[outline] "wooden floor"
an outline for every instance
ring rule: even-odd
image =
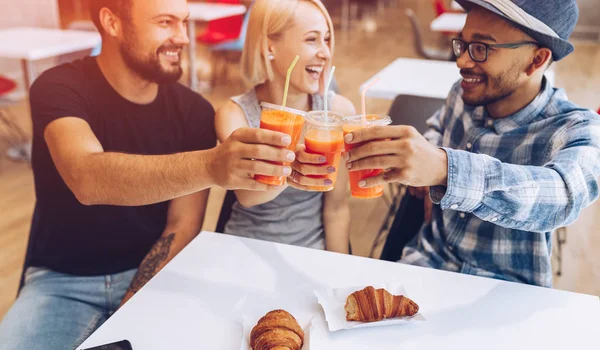
[[[408,6],[414,9],[421,18],[422,27],[426,28],[433,15],[429,2],[414,0],[401,1],[403,5],[376,15],[377,28],[373,31],[364,31],[373,23],[367,19],[355,24],[349,33],[338,33],[335,62],[337,68],[336,75],[343,94],[350,98],[356,106],[360,106],[358,86],[398,57],[418,57],[412,46],[412,32],[403,15],[403,8]],[[0,158],[0,320],[14,300],[16,293],[25,251],[34,201],[32,174],[27,164],[13,162]],[[600,213],[600,204],[596,204],[584,211],[580,219],[568,229],[568,238],[563,259],[563,277],[555,279],[556,288],[592,294],[600,295],[600,234],[600,220],[596,219]],[[600,52],[600,44],[576,43],[576,53],[556,65],[558,86],[566,88],[571,100],[585,107],[596,108],[600,105]],[[367,256],[386,210],[386,204],[382,199],[366,201],[351,199],[352,216],[351,235],[354,254]],[[204,95],[218,108],[228,97],[243,92],[238,85],[239,74],[235,65],[229,67],[229,84],[218,84],[212,92]],[[204,229],[214,229],[224,192],[218,188],[211,192],[208,211]],[[29,130],[29,114],[28,105],[24,102],[11,109],[21,122]],[[368,99],[369,110],[375,113],[386,113],[392,101]],[[198,50],[200,75],[204,77],[208,69],[208,54],[200,46]],[[444,38],[428,32],[426,39],[433,44]],[[333,10],[334,18],[338,11]]]

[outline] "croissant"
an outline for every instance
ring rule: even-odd
[[[253,350],[300,350],[303,344],[304,338],[304,333],[296,320],[291,314],[284,310],[274,310],[269,312],[259,320],[252,330],[250,336],[250,345]]]
[[[362,290],[354,292],[348,296],[345,306],[347,320],[351,321],[370,322],[379,321],[385,318],[393,318],[405,316],[412,316],[418,312],[419,306],[407,297],[392,295],[384,289],[374,289],[371,285]]]

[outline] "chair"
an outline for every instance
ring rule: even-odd
[[[406,9],[405,13],[409,20],[411,24],[413,30],[414,40],[414,45],[417,52],[426,59],[449,61],[453,60],[454,55],[450,47],[445,50],[426,46],[425,47],[423,40],[422,34],[420,29],[419,24],[418,18],[415,13],[412,9]]]
[[[424,200],[411,195],[406,192],[401,200],[395,213],[395,217],[391,226],[380,257],[381,260],[392,261],[397,261],[401,258],[403,249],[418,233],[424,222]]]
[[[11,92],[15,89],[17,85],[15,81],[11,79],[1,76],[0,77],[0,96],[6,95],[7,94]]]
[[[461,13],[464,11],[460,11],[452,10],[454,9],[448,7],[445,1],[446,0],[434,0],[433,2],[434,10],[436,14],[436,18],[443,14],[448,13]],[[456,34],[458,33],[445,31],[441,33],[446,36],[450,36],[451,37],[456,36]]]
[[[9,117],[9,111],[5,112],[4,109],[12,104],[5,96],[7,96],[15,89],[17,85],[15,81],[6,77],[0,76],[0,126],[3,125],[5,126],[8,133],[12,133],[14,126],[14,118]],[[12,139],[8,134],[6,138],[9,144],[12,144]]]
[[[29,138],[21,125],[17,122],[17,118],[11,112],[10,107],[14,106],[25,98],[25,93],[22,91],[16,91],[17,83],[13,80],[6,77],[0,76],[0,130],[4,132],[0,136],[5,141],[8,146],[7,150],[0,150],[0,155],[7,155],[9,159],[17,161],[29,161],[31,158],[31,146]]]
[[[214,20],[209,22],[205,31],[199,34],[196,38],[197,42],[209,45],[213,45],[235,39],[239,36],[243,23],[244,16],[235,16]],[[240,4],[240,0],[217,0],[209,2],[236,4]]]
[[[443,0],[435,0],[431,3],[433,4],[435,13],[436,13],[436,17],[438,17],[443,14],[449,11],[445,4]]]
[[[563,261],[562,259],[563,247],[567,242],[567,232],[566,227],[562,227],[555,230],[553,237],[557,240],[553,246],[553,258],[555,262],[555,272],[556,276],[562,276],[562,271],[563,273],[562,266]]]
[[[230,63],[235,63],[238,59],[243,50],[252,6],[251,3],[243,17],[241,27],[236,38],[224,41],[220,43],[208,46],[211,53],[211,66],[213,71],[210,82],[210,87],[214,86],[220,76],[224,76],[227,72],[227,65]],[[224,61],[220,66],[217,70],[218,63],[222,57]]]
[[[432,4],[433,4],[435,13],[436,13],[436,17],[438,17],[443,14],[446,13],[460,13],[464,11],[456,11],[451,8],[446,4],[445,0],[434,0]]]
[[[438,111],[445,103],[444,99],[426,97],[420,96],[402,95],[398,95],[394,100],[390,108],[389,115],[392,120],[392,124],[397,125],[410,125],[416,128],[420,133],[424,133],[427,129],[426,121]]]
[[[223,233],[225,228],[226,223],[228,222],[231,216],[233,206],[237,199],[234,191],[228,190],[226,193],[219,216],[215,232]]]
[[[230,38],[230,40],[224,41],[218,44],[209,46],[211,51],[231,51],[242,52],[243,50],[248,27],[251,9],[251,4],[250,6],[244,15],[240,16],[240,24],[239,29],[234,37]]]
[[[427,129],[426,120],[444,105],[445,100],[441,99],[417,96],[402,95],[398,95],[394,100],[390,109],[389,114],[393,125],[410,125],[416,128],[420,133],[424,133]],[[402,215],[397,214],[407,210],[402,208],[405,206],[413,207],[415,200],[407,200],[406,188],[401,185],[390,184],[389,188],[392,198],[388,201],[389,205],[388,211],[374,241],[371,251],[370,256],[373,257],[376,247],[380,245],[381,241],[385,238],[386,242],[384,246],[384,250],[391,251],[395,249],[401,249],[407,240],[403,238],[406,234],[397,228],[399,224],[396,223]],[[385,248],[387,241],[390,241],[391,247]],[[392,242],[401,242],[402,247],[396,245]],[[412,213],[407,220],[411,220],[415,217]],[[420,227],[423,220],[421,218],[418,225],[413,224]],[[406,226],[404,222],[400,227]],[[420,209],[423,205],[421,200]],[[391,253],[386,253],[388,257]],[[387,237],[384,235],[387,231]],[[395,237],[398,235],[402,237]]]

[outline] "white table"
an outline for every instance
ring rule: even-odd
[[[190,15],[188,23],[188,35],[190,42],[188,49],[189,65],[189,85],[192,90],[197,90],[198,85],[198,81],[196,73],[196,21],[205,22],[244,14],[246,11],[246,6],[239,4],[203,3],[188,3],[188,8],[190,12]]]
[[[392,100],[399,95],[409,95],[445,99],[454,83],[456,83],[461,77],[455,62],[431,60],[402,58],[398,58],[366,82],[360,86],[360,91],[375,78],[378,77],[382,79],[367,92],[367,96],[377,98]]]
[[[466,21],[467,15],[466,13],[444,13],[433,20],[430,25],[430,29],[433,31],[442,32],[453,32],[457,33],[462,31]]]
[[[90,50],[101,42],[100,34],[93,32],[41,28],[15,27],[6,29],[0,30],[0,57],[5,58],[17,59],[21,60],[25,81],[25,87],[27,88],[32,84],[35,79],[33,64],[34,61],[71,53]]]
[[[90,50],[97,46],[101,41],[100,35],[95,32],[28,27],[14,27],[0,30],[0,57],[12,59],[17,59],[21,61],[24,79],[24,89],[28,89],[36,78],[36,73],[34,69],[33,63],[38,60],[44,59],[77,52]],[[30,153],[31,144],[28,144],[9,149],[9,157],[13,157],[16,155],[18,160],[23,152],[18,149],[26,150]]]
[[[374,79],[379,77],[380,81],[368,90],[367,95],[369,97],[393,100],[399,95],[406,95],[446,99],[452,87],[461,77],[457,66],[455,62],[404,58],[398,58],[360,86],[360,91]],[[545,74],[550,83],[555,86],[555,71],[553,65]]]
[[[477,349],[596,349],[600,321],[600,303],[598,297],[578,294],[358,257],[252,240],[214,233],[203,232],[193,241],[127,303],[80,346],[84,348],[127,338],[136,350],[191,349],[240,349],[242,331],[241,314],[261,315],[274,308],[285,308],[301,321],[312,318],[314,327],[310,335],[312,349]],[[314,288],[360,286],[401,280],[407,292],[418,304],[427,321],[404,325],[333,332],[327,332],[323,313],[312,292]]]

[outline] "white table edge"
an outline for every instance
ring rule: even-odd
[[[400,61],[410,61],[434,65],[446,65],[450,68],[456,69],[456,62],[431,60],[420,58],[398,57],[388,64],[359,86],[359,94],[361,94],[365,87],[387,70],[396,64]],[[366,95],[367,97],[391,100],[394,100],[398,95],[417,96],[413,91],[400,89],[393,93],[379,90],[376,83],[372,88],[367,91]],[[445,99],[448,97],[448,93],[443,95],[441,94],[431,93],[421,93],[417,95],[419,96],[432,98]]]
[[[93,49],[97,45],[101,42],[101,37],[99,33],[95,32],[90,32],[79,30],[52,28],[21,26],[17,26],[1,29],[0,31],[29,30],[36,30],[43,31],[47,30],[55,32],[72,33],[77,33],[78,35],[85,36],[85,43],[79,43],[76,45],[72,45],[73,49],[69,50],[66,52],[54,49],[43,53],[39,53],[40,50],[31,50],[27,55],[21,55],[9,53],[1,54],[0,57],[10,59],[14,59],[34,61],[55,57],[61,55]]]
[[[466,18],[467,14],[465,13],[444,13],[431,21],[429,27],[431,31],[440,32],[453,31],[458,29],[456,28],[441,28],[439,23],[447,17],[464,17],[466,21]],[[460,31],[460,29],[457,30]]]
[[[572,295],[589,300],[591,306],[593,301],[593,306],[600,312],[600,298],[596,296],[572,292],[546,288],[537,286],[533,286],[520,283],[497,280],[477,276],[461,274],[456,272],[437,270],[416,266],[399,264],[399,263],[385,261],[358,256],[349,256],[331,252],[314,250],[314,254],[324,254],[339,255],[340,258],[347,258],[361,260],[377,261],[382,264],[394,264],[415,270],[422,269],[432,270],[437,273],[452,274],[459,275],[465,278],[471,278],[479,280],[488,280],[492,283],[504,284],[504,283],[523,288],[533,288],[556,293]],[[198,236],[183,249],[181,253],[172,260],[167,266],[178,260],[178,258],[194,245],[201,244],[201,240],[210,239],[213,237],[221,239],[228,239],[244,241],[253,241],[261,245],[273,245],[281,247],[284,246],[288,249],[310,250],[310,248],[284,245],[284,244],[262,241],[254,239],[234,236],[205,230],[200,232]],[[131,299],[133,300],[144,293],[145,286]],[[82,349],[85,343],[86,348],[97,343],[86,344],[87,340],[76,349]],[[123,308],[118,310],[117,313],[121,313],[128,310],[127,305]],[[164,267],[155,277],[159,277],[165,269]],[[100,327],[108,325],[108,323]]]

